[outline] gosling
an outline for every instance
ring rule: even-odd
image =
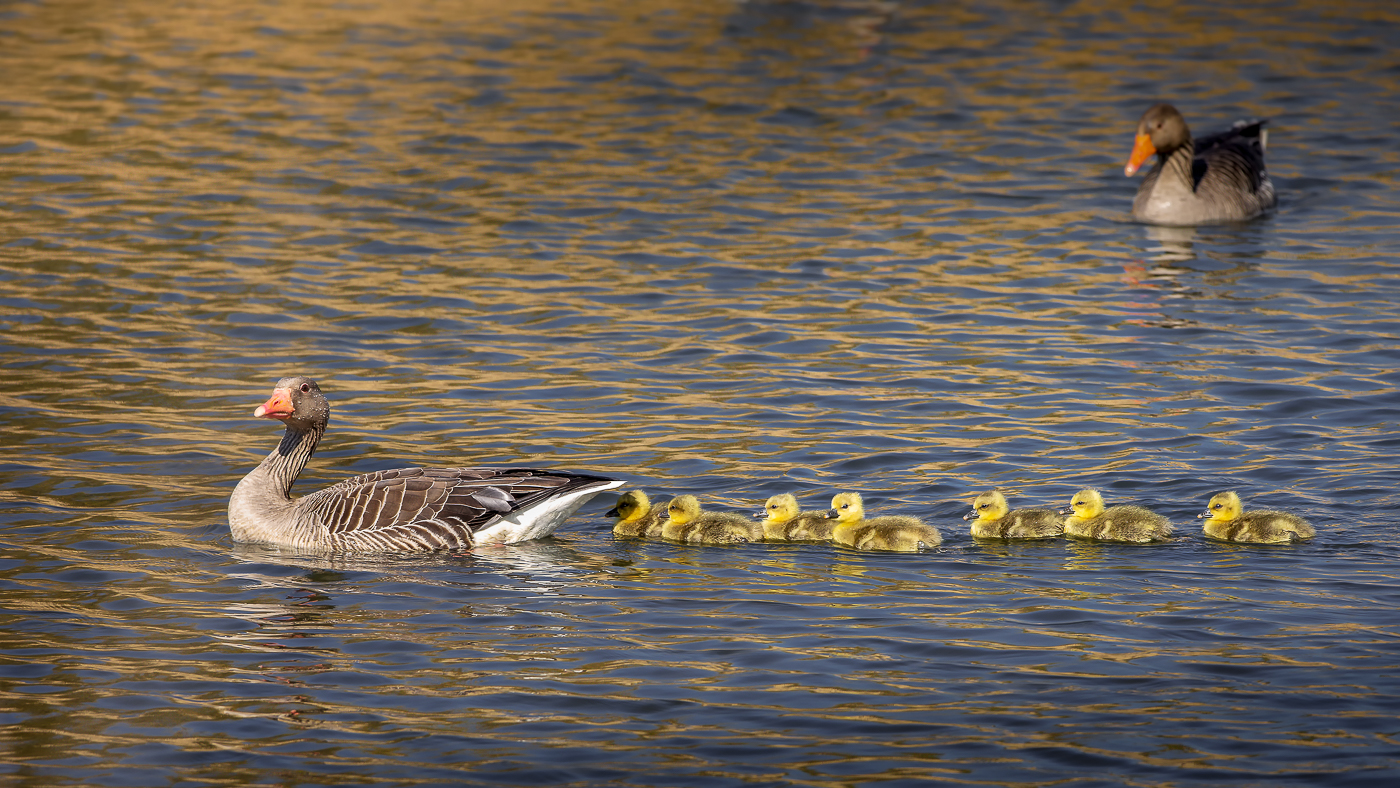
[[[761,520],[764,539],[774,541],[830,541],[836,520],[828,518],[827,510],[800,512],[795,496],[788,494],[779,494],[768,498],[764,510],[753,515]]]
[[[1085,489],[1073,495],[1069,509],[1060,511],[1061,515],[1070,515],[1064,522],[1064,535],[1082,539],[1137,543],[1145,543],[1167,539],[1173,534],[1173,528],[1168,519],[1141,507],[1126,505],[1105,508],[1102,497],[1097,490]]]
[[[868,519],[864,518],[863,501],[859,493],[840,493],[833,497],[828,517],[836,521],[831,536],[831,542],[861,550],[877,550],[903,552],[914,552],[939,545],[942,539],[937,529],[916,518],[905,516],[882,516]]]
[[[762,538],[762,526],[750,518],[734,514],[702,511],[698,501],[694,495],[681,495],[671,500],[667,506],[668,517],[661,531],[661,538],[691,544],[727,544],[747,542]]]
[[[971,536],[980,539],[1043,539],[1059,537],[1064,533],[1064,522],[1055,510],[1047,508],[1028,508],[1011,511],[1002,493],[994,490],[979,494],[972,502],[972,511],[964,516],[964,520],[974,519],[970,528]]]
[[[1244,512],[1241,500],[1235,492],[1227,491],[1213,496],[1208,503],[1208,509],[1197,517],[1204,518],[1203,531],[1207,537],[1217,540],[1250,543],[1286,543],[1311,539],[1316,533],[1314,527],[1298,516],[1281,511],[1263,510]]]
[[[619,496],[615,506],[607,512],[606,516],[618,518],[613,528],[613,535],[619,537],[648,538],[660,537],[664,521],[663,516],[667,511],[663,508],[653,507],[647,495],[642,490],[626,491]]]

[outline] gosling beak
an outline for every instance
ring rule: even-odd
[[[281,420],[291,417],[294,411],[290,389],[275,389],[271,397],[262,405],[257,408],[254,413],[255,417]]]
[[[1197,519],[1211,519],[1213,515],[1211,511],[1207,510],[1207,511],[1197,515]]]
[[[761,510],[753,513],[753,517],[760,520],[767,519],[767,514],[766,510]]]
[[[1125,176],[1132,176],[1148,158],[1154,155],[1157,151],[1151,140],[1150,136],[1144,133],[1138,133],[1135,138],[1134,146],[1124,170]]]
[[[962,517],[963,520],[966,521],[977,517],[978,513],[975,509]]]
[[[1058,510],[1057,513],[1062,516],[1069,515],[1073,514],[1073,508]]]
[[[826,519],[839,519],[839,514],[837,510],[833,508],[829,510],[826,514]]]
[[[617,507],[616,506],[606,512],[604,516],[609,517],[620,517],[620,515]]]

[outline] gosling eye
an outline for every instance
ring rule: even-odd
[[[1218,510],[1224,507],[1223,506],[1222,504],[1215,504],[1210,507],[1213,509]]]

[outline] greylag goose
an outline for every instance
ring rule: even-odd
[[[622,485],[623,481],[558,470],[514,468],[409,468],[381,471],[351,478],[296,500],[289,497],[292,485],[312,455],[327,426],[330,408],[317,383],[308,377],[288,377],[278,381],[270,398],[253,412],[256,417],[282,420],[286,429],[278,447],[237,485],[229,500],[229,524],[235,541],[283,545],[299,549],[365,552],[402,552],[465,548],[480,544],[509,543],[544,537],[595,494]]]
[[[723,544],[747,542],[761,538],[762,534],[759,524],[744,516],[728,513],[707,512],[702,510],[696,497],[692,495],[681,495],[671,500],[667,506],[668,518],[662,529],[662,538],[692,544]]]
[[[1041,539],[1058,537],[1064,533],[1064,522],[1055,510],[1046,508],[1034,508],[1011,510],[1002,492],[993,490],[979,494],[972,502],[972,511],[964,516],[964,520],[975,519],[970,528],[971,536],[981,539]]]
[[[1144,543],[1163,540],[1172,536],[1173,528],[1167,518],[1139,506],[1123,505],[1106,508],[1100,492],[1093,489],[1084,489],[1074,495],[1068,510],[1063,510],[1059,514],[1070,515],[1064,522],[1064,535],[1082,539],[1138,543]]]
[[[769,498],[765,504],[765,509],[753,515],[761,521],[764,539],[774,541],[829,541],[836,521],[828,517],[827,510],[800,512],[796,499],[792,494],[779,494]]]
[[[1138,124],[1134,147],[1123,172],[1131,177],[1148,158],[1156,153],[1158,159],[1139,187],[1133,204],[1132,217],[1141,222],[1165,225],[1190,225],[1248,220],[1275,206],[1277,197],[1264,165],[1266,134],[1262,128],[1267,120],[1237,121],[1230,130],[1194,140],[1181,114],[1172,105],[1160,103],[1147,110]]]
[[[1207,511],[1197,516],[1204,519],[1203,530],[1206,536],[1216,540],[1252,543],[1286,543],[1314,538],[1316,532],[1312,525],[1303,519],[1290,513],[1270,510],[1259,510],[1244,512],[1241,500],[1234,491],[1218,493],[1209,500]]]
[[[613,530],[613,535],[621,537],[659,537],[664,523],[665,508],[659,508],[652,505],[647,495],[642,490],[632,490],[620,494],[615,505],[605,516],[617,517]]]
[[[831,536],[831,542],[861,550],[877,550],[903,552],[914,552],[939,545],[942,539],[937,529],[913,517],[899,515],[865,518],[862,497],[857,493],[840,493],[833,497],[828,517],[837,521]]]

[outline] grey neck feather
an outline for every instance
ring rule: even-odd
[[[326,428],[324,424],[314,425],[308,431],[299,431],[289,425],[284,433],[278,447],[260,464],[259,468],[273,484],[277,493],[284,499],[290,499],[291,487],[310,459],[324,434]]]
[[[1194,148],[1194,141],[1188,137],[1184,144],[1172,152],[1166,159],[1163,165],[1163,170],[1170,170],[1172,179],[1186,185],[1188,191],[1195,191],[1195,186],[1193,172]]]
[[[229,519],[232,536],[236,541],[285,544],[297,547],[316,547],[325,536],[317,527],[316,516],[302,511],[290,497],[292,484],[308,462],[325,430],[324,423],[305,431],[288,427],[278,447],[237,485],[229,501]]]

